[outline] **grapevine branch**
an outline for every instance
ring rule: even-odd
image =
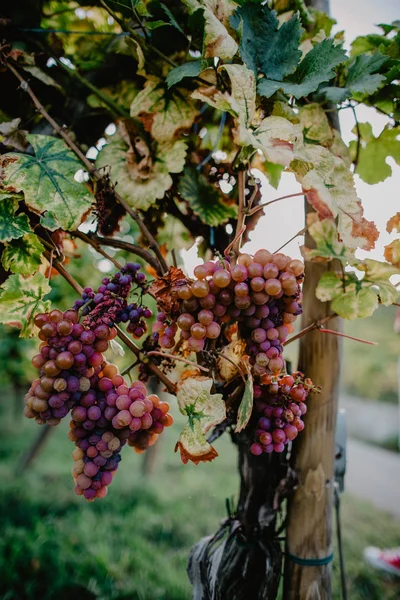
[[[15,76],[20,81],[22,89],[27,92],[39,112],[49,123],[54,129],[64,140],[70,148],[82,162],[90,175],[94,180],[99,181],[101,177],[91,162],[87,158],[63,128],[59,126],[55,120],[50,115],[43,106],[27,82],[7,59],[6,66]],[[138,212],[131,207],[118,193],[114,191],[115,198],[125,209],[128,214],[135,220],[144,236],[146,237],[150,247],[154,252],[157,257],[159,264],[157,271],[160,274],[168,271],[168,267],[159,247],[155,239],[141,218]]]
[[[176,386],[156,365],[146,358],[146,356],[122,330],[117,326],[115,326],[118,336],[135,355],[139,361],[147,364],[153,375],[159,379],[166,387],[170,393],[175,394],[176,392]],[[53,259],[53,266],[59,273],[80,296],[82,293],[83,289],[80,285],[58,260]],[[46,259],[49,259],[49,253],[45,252]]]
[[[114,10],[109,7],[105,0],[100,0],[100,3],[115,21],[119,24],[123,31],[129,33],[133,40],[140,45],[141,49],[149,53],[151,52],[156,55],[167,63],[172,67],[180,66],[162,52],[139,35],[128,25],[118,15]],[[198,76],[194,78],[194,79],[207,86],[212,85],[207,81]],[[139,25],[142,25],[141,21]]]
[[[241,239],[245,229],[246,206],[245,201],[245,171],[239,171],[237,180],[238,188],[238,198],[239,202],[237,223],[235,237],[233,241],[231,249],[232,255],[232,260],[235,262],[240,250]]]
[[[159,266],[157,260],[146,250],[137,245],[119,239],[104,237],[98,235],[90,232],[86,234],[76,230],[72,235],[84,241],[89,244],[98,251],[101,252],[101,246],[108,246],[124,250],[141,258],[157,271]],[[112,260],[109,256],[110,260]]]
[[[168,353],[159,351],[151,351],[146,353],[147,356],[153,356],[151,355],[158,356],[173,359],[173,360],[183,362],[191,365],[202,371],[207,372],[209,372],[209,369],[205,367],[198,364],[198,363],[173,354]]]
[[[106,252],[102,249],[100,244],[96,243],[92,240],[87,235],[82,232],[76,231],[73,236],[77,237],[91,246],[106,259],[112,262],[117,269],[121,269],[121,264]]]
[[[300,331],[295,335],[288,339],[283,345],[285,346],[292,342],[296,341],[307,334],[313,330],[317,330],[321,332],[334,335],[369,345],[377,345],[379,343],[348,335],[344,333],[325,328],[323,326],[326,322],[333,318],[339,316],[336,314],[331,314],[326,317],[322,319],[315,321],[305,328]]]
[[[276,198],[272,200],[258,205],[251,210],[247,213],[247,216],[250,216],[254,214],[259,211],[259,210],[279,201],[289,198],[300,196],[304,196],[304,192],[298,192],[300,193],[296,193],[290,194]]]

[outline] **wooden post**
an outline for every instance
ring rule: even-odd
[[[322,394],[311,394],[308,401],[308,413],[305,420],[306,426],[294,447],[292,466],[299,477],[299,484],[288,506],[288,514],[284,590],[284,600],[330,600],[332,596],[331,587],[332,562],[320,565],[300,564],[295,560],[301,559],[310,561],[327,559],[332,553],[332,529],[334,498],[334,466],[336,421],[338,405],[339,383],[342,345],[340,337],[313,330],[301,339],[299,369],[312,379],[314,384],[322,386]],[[332,313],[329,303],[322,303],[315,296],[315,289],[322,274],[329,269],[329,265],[316,263],[306,263],[304,288],[302,328]],[[329,0],[308,0],[307,4],[329,14]],[[329,322],[329,327],[336,331],[341,331],[341,319],[337,317]],[[339,130],[337,112],[330,114],[331,124]],[[305,243],[309,248],[314,246],[312,238],[306,232]],[[306,201],[306,213],[312,210]]]

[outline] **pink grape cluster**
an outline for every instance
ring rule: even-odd
[[[284,342],[293,329],[292,323],[301,312],[301,290],[300,285],[304,275],[304,266],[301,261],[292,259],[282,253],[272,254],[264,249],[256,252],[254,257],[247,254],[239,255],[237,263],[232,268],[227,260],[209,261],[194,268],[195,281],[182,281],[176,288],[176,293],[181,302],[180,313],[175,322],[172,317],[160,312],[152,330],[159,335],[159,345],[164,348],[173,348],[175,344],[175,336],[179,328],[182,339],[187,341],[188,350],[199,352],[205,348],[208,340],[218,339],[224,324],[238,322],[241,336],[246,342],[254,374],[261,376],[267,372],[278,373],[284,366],[282,355]]]
[[[319,391],[312,383],[310,379],[306,379],[302,373],[298,372],[292,374],[276,378],[266,375],[262,379],[263,384],[254,386],[255,407],[254,411],[257,416],[257,420],[255,432],[255,440],[250,449],[251,453],[257,456],[263,453],[283,452],[287,444],[295,439],[300,431],[304,430],[304,422],[301,417],[307,412],[306,400],[310,390]]]
[[[109,341],[115,337],[116,331],[104,324],[97,325],[92,331],[79,322],[79,314],[74,310],[68,310],[63,313],[57,309],[47,313],[43,313],[36,315],[34,323],[40,328],[39,339],[43,341],[40,346],[40,353],[34,356],[32,360],[33,366],[39,370],[39,378],[33,381],[29,390],[25,397],[25,404],[24,413],[26,417],[33,418],[40,424],[46,423],[53,426],[58,424],[68,413],[79,400],[82,394],[89,391],[95,372],[95,368],[100,366],[104,361],[103,353],[108,349]]]
[[[155,395],[148,396],[144,384],[138,380],[128,387],[114,364],[96,368],[96,373],[93,379],[93,388],[83,395],[79,403],[72,411],[71,429],[69,436],[75,443],[77,447],[73,454],[75,463],[72,472],[75,482],[75,492],[90,501],[95,499],[104,497],[121,460],[120,450],[127,442],[138,451],[144,451],[148,446],[153,444],[166,426],[170,426],[173,421],[172,416],[168,414],[169,406]]]
[[[83,323],[92,328],[97,325],[105,324],[111,327],[122,322],[127,324],[127,330],[136,339],[141,338],[146,332],[148,327],[146,321],[152,317],[152,311],[141,303],[141,298],[146,289],[146,275],[140,271],[141,265],[137,263],[128,263],[110,278],[105,277],[96,293],[89,287],[85,288],[80,299],[74,303],[74,310],[80,310],[85,317]],[[140,300],[129,305],[127,300],[133,288]]]

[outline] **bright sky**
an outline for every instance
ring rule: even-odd
[[[366,256],[379,260],[383,259],[383,248],[396,236],[386,233],[386,222],[394,214],[400,210],[400,168],[390,157],[387,162],[392,166],[393,176],[379,184],[373,185],[364,184],[356,175],[356,187],[363,204],[366,218],[375,222],[381,234],[374,251],[369,252],[358,251],[359,257]],[[354,37],[380,31],[375,24],[388,23],[400,18],[400,5],[399,0],[347,0],[331,0],[331,14],[338,22],[336,30],[345,30],[347,48]],[[256,229],[251,235],[251,241],[243,248],[253,254],[257,249],[265,247],[271,251],[275,251],[302,228],[304,222],[303,197],[296,197],[272,205],[266,209],[267,214],[261,218]],[[292,174],[284,174],[278,191],[274,190],[265,179],[263,190],[264,201],[270,200],[276,197],[300,191],[300,187]],[[358,107],[357,111],[358,121],[371,123],[375,136],[381,132],[387,121],[385,117],[374,110],[366,107]],[[340,116],[342,134],[346,142],[356,138],[351,132],[355,123],[351,110],[342,110]],[[299,246],[303,243],[303,238],[299,237],[285,247],[284,252],[292,256],[300,256]],[[189,273],[198,262],[196,249],[191,249],[185,256],[185,265]]]
[[[386,222],[394,214],[400,210],[400,168],[390,157],[387,162],[392,166],[393,176],[379,184],[373,185],[364,184],[356,175],[356,187],[363,204],[366,218],[375,222],[381,234],[374,251],[368,252],[358,252],[359,256],[368,256],[379,260],[383,258],[383,247],[395,237],[386,233]],[[350,0],[331,0],[331,14],[338,22],[337,30],[345,30],[346,46],[357,36],[380,31],[375,25],[379,23],[389,23],[400,18],[400,0]],[[267,208],[267,214],[260,220],[257,228],[252,234],[252,240],[243,248],[252,253],[262,247],[266,247],[271,251],[275,251],[302,228],[304,217],[302,197],[296,197],[275,204]],[[299,191],[299,187],[292,174],[284,174],[278,192],[266,183],[263,190],[264,201]],[[385,117],[366,107],[359,107],[357,111],[358,121],[371,123],[375,136],[381,132],[387,121]],[[355,138],[351,131],[355,123],[351,110],[342,110],[340,116],[342,134],[346,142]],[[285,247],[284,252],[293,256],[298,256],[303,237],[299,237]]]

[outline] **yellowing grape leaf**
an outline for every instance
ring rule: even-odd
[[[237,433],[243,430],[247,425],[250,419],[252,413],[254,396],[253,378],[248,364],[246,362],[247,370],[247,379],[244,390],[241,402],[239,406],[237,417],[237,422],[235,430],[236,434]]]
[[[226,415],[225,403],[222,398],[222,394],[211,394],[211,388],[214,382],[210,378],[199,376],[189,376],[178,383],[177,399],[180,412],[188,417],[188,422],[182,431],[176,444],[175,451],[180,450],[182,462],[187,463],[189,459],[196,464],[203,461],[211,461],[219,454],[207,441],[205,435],[210,429],[225,419]]]
[[[360,201],[356,193],[353,175],[349,170],[346,160],[334,154],[328,149],[316,144],[309,144],[298,141],[294,149],[295,159],[291,164],[291,170],[295,172],[297,181],[301,183],[304,192],[308,201],[317,212],[320,219],[334,218],[338,216],[338,231],[341,239],[347,248],[352,249],[361,248],[367,250],[373,249],[379,233],[374,223],[366,220],[363,215],[363,209]]]
[[[51,136],[33,134],[29,134],[26,139],[32,144],[35,155],[16,153],[10,153],[3,156],[5,162],[3,185],[12,186],[18,191],[23,191],[25,202],[32,211],[45,216],[48,210],[55,216],[58,226],[65,230],[72,230],[77,228],[91,208],[94,199],[84,184],[76,182],[74,178],[77,171],[82,169],[82,164],[68,148],[64,141]]]
[[[18,201],[16,198],[4,196],[0,201],[0,242],[5,242],[22,237],[31,232],[31,229],[28,218],[26,214],[14,215],[18,207]]]
[[[131,151],[128,144],[119,132],[109,138],[109,143],[102,148],[97,157],[96,164],[97,169],[111,167],[110,179],[116,186],[117,191],[132,207],[142,210],[146,210],[157,200],[163,198],[165,193],[172,185],[173,181],[170,173],[178,173],[182,171],[185,163],[187,146],[185,142],[179,141],[158,144],[154,160],[150,157],[144,155],[142,160],[137,160],[135,152]]]
[[[269,162],[285,166],[289,166],[294,158],[294,144],[300,133],[299,126],[292,123],[287,119],[279,116],[269,116],[263,120],[258,128],[254,131],[239,125],[236,131],[235,140],[236,143],[243,146],[249,146],[262,151],[265,157]]]
[[[318,142],[321,146],[330,147],[333,141],[333,131],[330,126],[328,119],[325,112],[320,105],[314,103],[302,107],[299,112],[300,122],[303,129],[303,134],[305,139],[313,143]]]
[[[47,279],[39,271],[32,276],[27,277],[17,274],[12,275],[0,286],[0,322],[9,325],[17,327],[21,329],[21,337],[31,337],[36,330],[33,320],[36,314],[42,312],[46,312],[50,309],[51,301],[42,299],[52,290]]]
[[[400,212],[398,212],[398,213],[390,218],[387,223],[386,229],[388,233],[392,233],[395,230],[400,233]]]
[[[203,45],[203,54],[204,58],[209,58],[218,57],[223,60],[229,60],[235,55],[238,49],[238,45],[228,31],[226,27],[229,18],[233,13],[237,5],[230,0],[184,0],[184,4],[188,7],[190,14],[202,9],[205,23]]]
[[[396,239],[389,244],[385,246],[384,253],[384,258],[390,263],[400,269],[400,240]]]
[[[316,262],[326,262],[335,258],[347,262],[354,255],[345,246],[341,240],[340,242],[336,222],[332,219],[328,219],[320,220],[317,214],[313,212],[307,215],[307,225],[308,231],[316,244],[316,248],[311,249],[304,246],[301,247],[302,254],[305,260]]]
[[[246,127],[250,126],[254,116],[256,108],[256,83],[254,73],[243,65],[233,64],[223,65],[217,71],[226,71],[229,77],[231,86],[231,98],[230,103],[233,114],[238,117],[241,123]]]
[[[238,337],[236,332],[232,335],[232,340],[230,343],[223,347],[217,361],[217,365],[219,374],[223,380],[228,382],[230,381],[239,375],[241,368],[241,360],[246,348],[246,342]]]
[[[180,132],[189,130],[199,112],[190,98],[184,97],[175,91],[166,89],[164,82],[154,77],[149,77],[146,82],[143,90],[138,93],[132,103],[130,109],[130,113],[131,117],[138,117],[142,122],[144,127],[152,136],[156,140],[163,143],[170,142],[179,137]]]
[[[30,275],[36,272],[41,265],[43,253],[45,249],[35,234],[29,233],[23,237],[12,241],[6,244],[1,256],[1,262],[6,270],[23,275]]]

